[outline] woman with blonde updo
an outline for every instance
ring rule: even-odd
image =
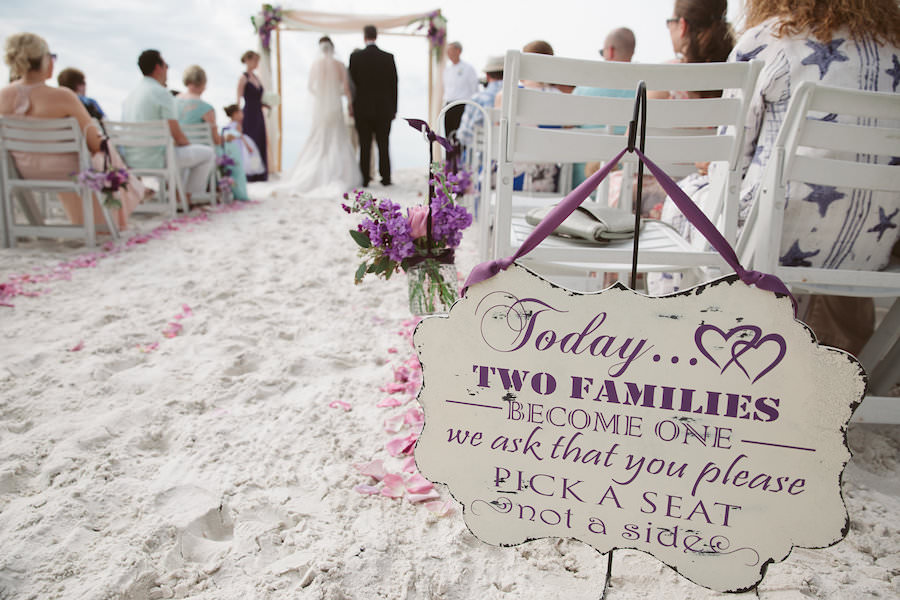
[[[98,128],[75,93],[71,89],[48,87],[45,82],[52,77],[55,58],[44,39],[34,33],[18,33],[7,38],[5,48],[5,60],[15,81],[0,90],[0,115],[32,119],[51,119],[74,117],[82,128],[95,170],[102,169],[104,157],[100,150],[101,139]],[[78,170],[77,157],[73,154],[32,154],[14,151],[13,160],[22,177],[67,180]],[[122,208],[110,210],[122,230],[126,227],[128,217],[143,196],[145,187],[135,178],[130,178],[128,188],[116,193]],[[59,193],[60,199],[68,216],[73,223],[83,224],[82,200],[75,193]],[[95,223],[102,223],[103,219],[99,204],[94,200]],[[125,166],[115,153],[113,159],[115,166]]]

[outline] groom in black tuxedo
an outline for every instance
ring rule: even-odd
[[[393,55],[378,48],[375,43],[378,34],[374,25],[366,25],[363,30],[366,48],[352,52],[349,61],[349,69],[350,77],[355,87],[355,96],[353,102],[354,117],[360,145],[360,165],[364,186],[368,186],[370,182],[371,147],[373,134],[378,147],[380,176],[383,185],[391,185],[391,169],[388,143],[391,125],[397,110],[397,73]]]

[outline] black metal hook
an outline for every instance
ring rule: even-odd
[[[646,135],[646,117],[647,105],[646,84],[642,79],[637,85],[633,116],[628,128],[628,151],[633,152],[635,148],[635,144],[637,136],[637,129],[638,119],[640,116],[640,150],[644,152],[644,147]]]
[[[647,95],[645,81],[641,80],[637,85],[633,116],[628,129],[628,152],[634,152],[637,140],[640,152],[645,153],[646,135]],[[637,172],[635,212],[632,265],[630,280],[630,288],[635,290],[636,284],[640,228],[641,224],[642,200],[643,162],[639,160]],[[640,136],[638,141],[638,121],[640,117]]]

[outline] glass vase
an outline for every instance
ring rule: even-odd
[[[409,305],[412,315],[420,316],[447,313],[452,305],[458,298],[458,284],[456,268],[454,262],[443,263],[433,258],[427,258],[421,262],[409,267],[406,271],[408,279]]]

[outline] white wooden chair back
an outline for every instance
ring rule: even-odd
[[[191,144],[203,145],[215,149],[215,145],[210,125],[206,122],[197,124],[181,124],[180,126],[185,136]],[[217,189],[216,185],[217,175],[217,169],[213,168],[210,172],[205,193],[192,193],[192,200],[201,199],[205,199],[214,205],[217,203]]]
[[[743,264],[757,270],[775,274],[794,290],[830,295],[893,298],[893,305],[858,358],[869,373],[869,389],[876,394],[884,394],[900,380],[900,265],[894,264],[881,272],[779,265],[788,185],[812,184],[854,189],[856,194],[872,192],[872,211],[882,206],[888,214],[900,208],[900,167],[889,164],[900,152],[900,94],[864,91],[819,85],[813,82],[803,82],[795,89],[765,172],[759,195],[751,210],[738,247]],[[895,398],[883,399],[879,405],[870,398],[862,405],[870,411],[867,421],[900,423],[900,401]]]
[[[626,146],[627,138],[610,132],[616,127],[626,126],[633,117],[634,99],[549,93],[517,87],[520,80],[614,89],[634,89],[642,79],[649,90],[733,90],[722,98],[655,100],[648,101],[646,155],[668,172],[680,173],[697,161],[722,161],[722,180],[715,183],[723,192],[703,209],[731,243],[736,239],[740,175],[738,162],[749,98],[763,63],[759,62],[690,64],[640,64],[584,60],[509,51],[506,57],[500,133],[498,199],[496,215],[496,255],[505,257],[513,253],[530,231],[517,216],[513,205],[512,182],[514,162],[587,162],[609,159]],[[679,267],[725,266],[718,254],[704,251],[650,221],[641,236],[640,270],[675,270]],[[572,262],[610,267],[600,270],[619,271],[631,263],[632,241],[598,246],[549,238],[528,255],[529,262]],[[583,125],[607,125],[603,128],[579,128]]]
[[[40,155],[45,154],[71,154],[75,156],[79,173],[91,167],[90,154],[77,120],[71,117],[59,119],[26,119],[3,116],[0,120],[0,180],[2,184],[2,207],[6,245],[14,246],[18,236],[84,238],[88,246],[95,246],[96,240],[93,205],[96,193],[77,181],[74,176],[70,179],[24,179],[15,168],[11,153],[17,152]],[[84,221],[83,225],[50,225],[42,221],[35,224],[19,224],[15,221],[13,201],[16,191],[27,191],[57,193],[62,192],[75,192],[81,197]],[[101,199],[97,197],[108,229],[114,238],[119,234]]]
[[[183,191],[181,174],[177,166],[173,140],[170,133],[168,122],[164,120],[140,122],[104,121],[105,128],[112,144],[119,148],[163,148],[163,165],[159,167],[129,166],[132,173],[138,176],[156,178],[159,182],[159,201],[143,201],[135,211],[162,212],[175,216],[178,193]],[[182,204],[184,211],[188,209],[186,197],[181,193]],[[120,152],[127,163],[127,152]]]

